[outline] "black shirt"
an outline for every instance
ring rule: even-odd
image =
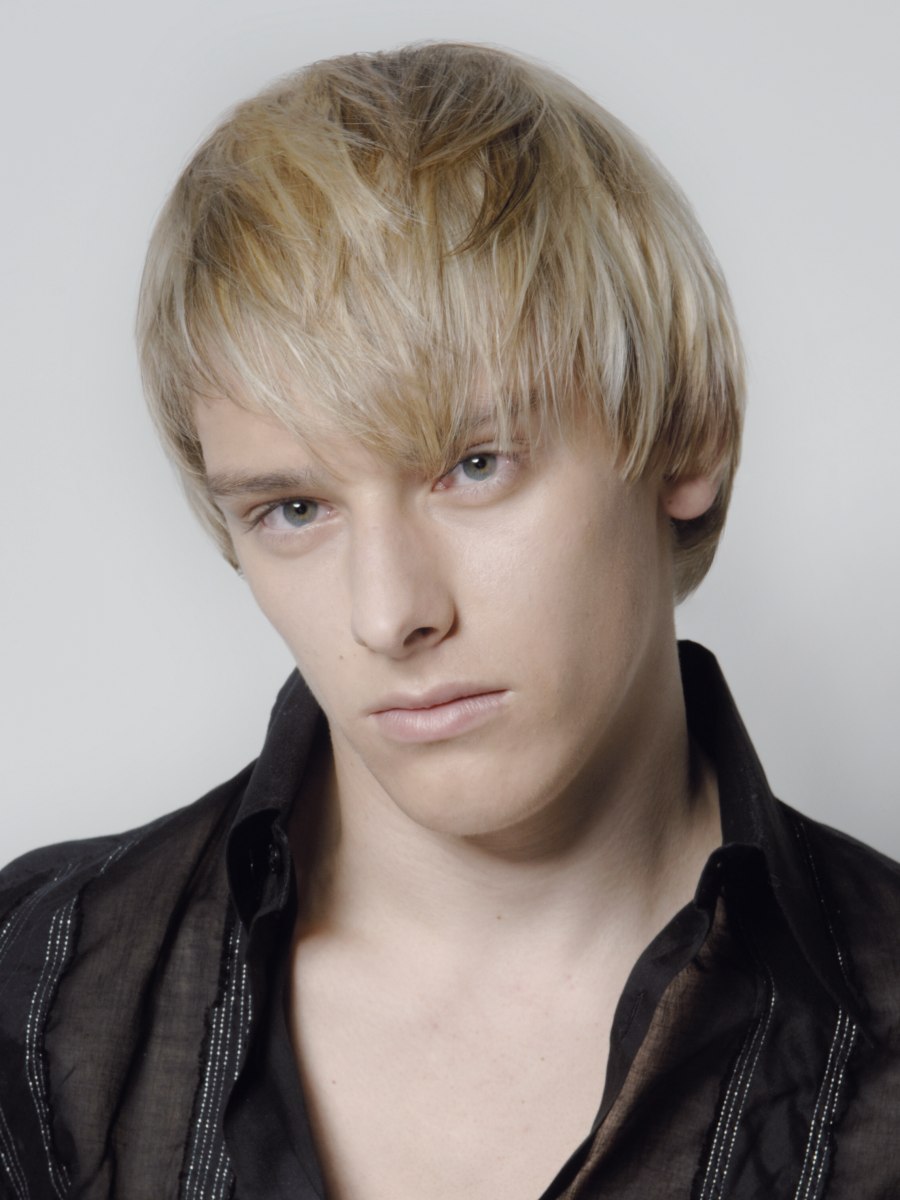
[[[284,953],[293,918],[293,875],[286,828],[322,714],[295,673],[280,694],[260,760],[198,802],[132,833],[34,851],[0,873],[0,1195],[22,1199],[73,1197],[161,1200],[165,1197],[311,1200],[324,1194],[282,1009]],[[540,1199],[777,1197],[882,1200],[900,1196],[898,1012],[900,1008],[900,867],[855,841],[798,815],[774,799],[713,658],[699,647],[682,645],[682,669],[690,729],[717,766],[724,841],[705,866],[693,902],[677,913],[636,962],[615,1012],[605,1084],[598,1071],[597,1120]]]

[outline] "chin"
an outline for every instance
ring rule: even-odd
[[[556,822],[555,806],[546,799],[556,791],[549,779],[544,787],[536,787],[535,777],[517,771],[519,778],[511,777],[510,770],[491,772],[485,771],[483,762],[467,770],[455,770],[444,773],[426,771],[422,777],[399,780],[395,777],[384,789],[395,805],[409,820],[439,836],[484,843],[485,848],[499,849],[507,844],[512,847],[546,840],[546,830]]]
[[[514,807],[505,796],[503,805],[498,805],[495,790],[488,785],[480,798],[472,795],[470,782],[465,787],[455,781],[445,786],[425,788],[394,783],[385,788],[391,800],[405,817],[420,827],[441,835],[462,838],[478,837],[499,831],[517,821],[517,813],[506,811]]]

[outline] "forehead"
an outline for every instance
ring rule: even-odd
[[[547,429],[532,404],[496,403],[477,393],[451,414],[434,413],[432,405],[410,402],[401,424],[386,412],[380,424],[376,413],[367,412],[365,420],[347,420],[347,413],[329,414],[322,406],[300,398],[282,406],[255,404],[220,394],[194,399],[193,421],[207,475],[225,470],[236,470],[251,462],[306,461],[336,476],[374,465],[398,473],[436,473],[447,468],[474,446],[488,442],[500,449],[527,442],[531,446],[544,439]]]
[[[223,397],[197,402],[195,413],[196,428],[202,450],[208,490],[217,497],[269,487],[275,488],[312,486],[325,476],[338,480],[370,469],[379,462],[364,446],[337,431],[306,435],[266,412],[251,411]]]

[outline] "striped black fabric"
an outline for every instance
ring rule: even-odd
[[[285,944],[292,928],[294,891],[286,827],[314,740],[322,733],[321,715],[296,674],[280,694],[261,759],[197,803],[129,834],[37,850],[0,872],[0,1196],[18,1200],[227,1200],[323,1200],[325,1194],[281,1005]],[[598,1117],[548,1188],[538,1180],[531,1200],[659,1200],[682,1196],[691,1200],[886,1200],[900,1195],[900,1045],[900,867],[853,840],[802,817],[773,798],[715,662],[700,647],[684,646],[682,665],[690,727],[718,768],[724,840],[701,874],[694,902],[673,917],[636,962],[616,1011],[606,1077],[597,1079]]]

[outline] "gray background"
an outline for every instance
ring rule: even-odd
[[[346,0],[302,4],[253,0],[154,0],[154,4],[0,0],[3,407],[0,632],[3,790],[0,859],[40,843],[128,827],[193,799],[256,754],[274,691],[291,666],[287,652],[253,609],[249,595],[192,523],[143,412],[132,346],[133,311],[143,252],[155,213],[191,148],[227,106],[279,74],[317,57],[431,37],[487,41],[535,55],[573,77],[644,137],[686,189],[723,263],[734,294],[749,354],[751,397],[744,462],[720,558],[700,593],[680,610],[679,628],[717,651],[776,790],[799,808],[900,856],[897,781],[900,767],[897,513],[900,509],[897,323],[900,240],[898,9],[894,3],[719,2],[695,0],[558,0],[544,5],[458,0],[451,4]]]

